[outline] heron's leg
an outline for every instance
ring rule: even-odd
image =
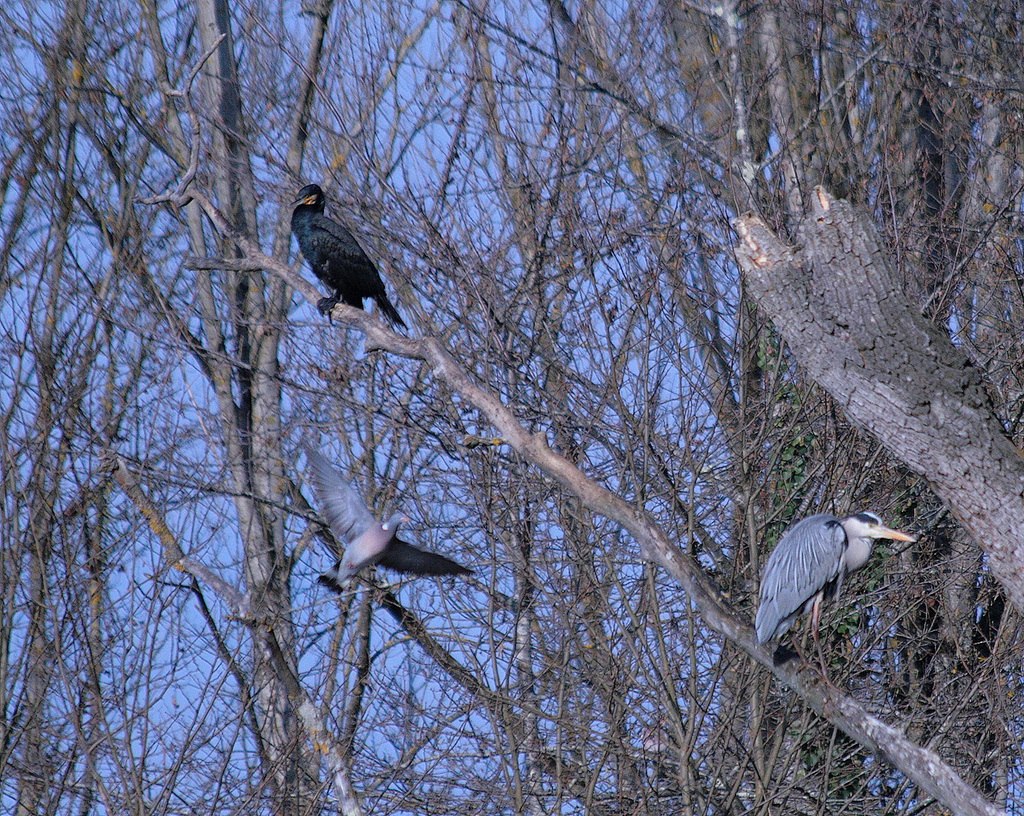
[[[813,600],[810,615],[811,632],[815,643],[823,676],[827,677],[827,672],[820,640],[819,628],[821,611],[823,600],[823,593],[819,592]]]

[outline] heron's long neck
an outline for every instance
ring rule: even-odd
[[[848,537],[848,545],[844,555],[844,560],[847,571],[852,572],[862,568],[871,555],[873,543],[871,539],[866,537]]]

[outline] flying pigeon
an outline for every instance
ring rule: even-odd
[[[379,564],[395,571],[423,576],[434,576],[468,574],[473,571],[443,556],[419,549],[398,538],[398,526],[409,520],[403,513],[394,514],[382,524],[375,519],[356,490],[344,481],[341,476],[319,452],[306,443],[305,447],[312,485],[322,514],[336,538],[345,542],[346,548],[342,558],[317,580],[338,592],[363,567]]]

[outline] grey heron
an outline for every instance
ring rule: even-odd
[[[846,575],[863,567],[870,557],[875,538],[909,542],[916,540],[911,535],[885,526],[876,514],[869,512],[862,512],[841,519],[831,514],[816,514],[797,522],[783,536],[769,557],[762,575],[759,604],[755,620],[755,630],[758,643],[764,643],[783,636],[800,614],[810,612],[811,629],[824,668],[818,633],[821,605],[826,596],[830,598],[837,596]],[[781,662],[777,651],[775,661],[777,666]]]

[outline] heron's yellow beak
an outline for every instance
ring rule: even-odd
[[[916,538],[909,534],[883,526],[880,526],[870,531],[871,538],[876,538],[889,539],[904,542],[915,542]]]

